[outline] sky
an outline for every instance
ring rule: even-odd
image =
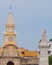
[[[9,8],[11,5],[12,7],[12,13],[13,19],[15,26],[15,31],[17,32],[17,36],[16,40],[18,48],[19,47],[24,47],[25,49],[32,50],[38,50],[39,39],[40,41],[42,34],[42,30],[44,27],[47,31],[47,34],[48,40],[52,38],[52,0],[0,0],[0,45],[1,47],[4,43],[4,31],[6,30],[5,26],[8,20]]]

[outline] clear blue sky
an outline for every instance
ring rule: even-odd
[[[52,0],[0,0],[0,46],[3,45],[4,39],[3,34],[5,30],[5,26],[7,22],[8,19],[9,7],[11,4],[12,6],[13,20],[16,27],[15,28],[16,33],[17,31],[17,44],[19,47],[23,47],[30,50],[37,50],[38,48],[38,43],[41,38],[41,30],[44,28],[46,28],[47,32],[48,39],[52,38]]]

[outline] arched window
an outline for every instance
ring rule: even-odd
[[[11,61],[10,61],[6,64],[9,65],[13,65],[15,64]]]

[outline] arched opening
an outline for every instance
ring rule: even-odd
[[[14,63],[10,61],[6,64],[9,65],[14,65]]]

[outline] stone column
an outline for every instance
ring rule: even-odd
[[[48,50],[49,46],[46,34],[46,30],[44,29],[43,28],[42,34],[42,38],[39,44],[39,48],[40,52],[39,57],[39,65],[49,65],[48,56]]]

